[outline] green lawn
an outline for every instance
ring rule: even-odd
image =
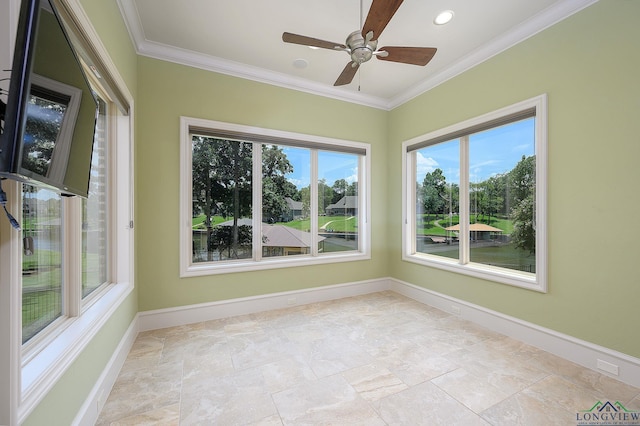
[[[319,228],[336,232],[351,232],[349,233],[357,232],[357,217],[332,216],[318,216],[318,224]],[[280,222],[279,224],[306,231],[310,230],[310,219],[301,219],[288,222]]]
[[[200,215],[192,218],[192,225],[193,229],[206,229],[204,224],[206,216],[203,214]],[[212,225],[214,226],[218,224],[226,221],[230,219],[228,218],[224,218],[220,216],[214,216],[212,219]]]
[[[61,292],[62,272],[60,262],[60,252],[40,249],[31,256],[23,256],[23,271],[22,284],[23,288],[22,301],[22,317],[23,341],[27,340],[60,315],[61,306],[60,302]]]
[[[319,216],[318,219],[319,227],[327,230],[331,230],[334,232],[357,232],[357,217],[331,216]],[[301,219],[288,222],[278,222],[277,224],[286,226],[307,232],[310,228],[310,219]],[[192,218],[192,223],[193,229],[205,229],[204,226],[205,215],[199,215],[199,216]],[[212,221],[214,226],[226,221],[230,219],[217,216],[213,216]]]
[[[447,232],[444,228],[459,224],[459,216],[452,216],[451,222],[447,216],[423,215],[418,215],[417,220],[418,220],[416,230],[417,235],[447,236]],[[480,215],[475,216],[473,215],[470,217],[471,223],[484,223],[502,230],[504,235],[510,235],[513,231],[513,222],[507,219],[492,217],[490,221],[482,220],[484,218]]]

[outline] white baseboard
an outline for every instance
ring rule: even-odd
[[[151,330],[211,320],[272,310],[359,295],[387,290],[389,286],[389,279],[378,279],[291,291],[268,294],[250,297],[233,299],[201,304],[148,311],[139,312],[139,331]]]
[[[389,277],[389,289],[420,302],[450,313],[489,329],[531,345],[580,365],[636,387],[640,387],[640,359],[628,355],[605,347],[601,346],[513,317],[455,298]],[[618,376],[598,368],[598,359],[618,367]]]
[[[117,347],[99,378],[88,395],[84,403],[78,412],[72,424],[75,426],[94,426],[110,392],[129,353],[138,334],[138,317],[136,316],[126,331]]]

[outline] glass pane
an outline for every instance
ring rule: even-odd
[[[24,184],[23,189],[23,212],[22,216],[23,234],[22,291],[22,343],[26,342],[52,322],[62,314],[62,259],[61,200],[60,195],[48,190]]]
[[[354,154],[320,151],[318,155],[318,202],[319,252],[333,252],[359,250],[358,225],[358,174],[359,156]]]
[[[93,148],[88,197],[82,200],[83,212],[82,241],[82,297],[84,298],[107,281],[107,251],[108,247],[107,224],[107,168],[106,145],[107,118],[105,102],[99,98],[99,114],[97,120]]]
[[[310,152],[306,149],[271,145],[262,145],[262,187],[262,257],[286,256],[311,253],[311,241],[309,211]]]
[[[470,168],[470,260],[474,262],[527,272],[535,273],[535,200],[536,196],[535,181],[535,118],[530,118],[475,134],[470,135],[469,144]]]
[[[192,227],[192,262],[226,261],[252,257],[252,219],[251,211],[252,189],[252,143],[233,141],[192,135]]]
[[[459,259],[459,182],[460,173],[459,152],[460,146],[458,139],[431,146],[415,151],[416,177],[416,252],[427,253],[454,259]]]
[[[21,166],[25,169],[43,176],[47,176],[49,171],[55,146],[59,135],[69,99],[56,98],[53,94],[41,93],[39,89],[34,86],[27,107],[27,117],[25,125],[24,146]]]

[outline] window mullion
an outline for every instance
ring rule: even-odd
[[[312,256],[318,256],[318,178],[318,150],[314,149],[310,149],[310,213],[311,251]]]
[[[417,244],[416,240],[417,236],[417,212],[416,208],[417,202],[417,182],[416,177],[417,173],[416,160],[416,152],[409,152],[406,159],[407,163],[407,172],[405,178],[407,182],[407,187],[410,192],[407,195],[407,203],[405,207],[407,211],[406,223],[407,231],[406,235],[410,235],[413,237],[407,238],[406,248],[410,254],[415,254],[417,251]]]
[[[460,178],[459,201],[459,214],[460,232],[459,239],[460,243],[459,250],[459,264],[468,264],[470,259],[470,236],[469,225],[470,221],[469,206],[469,136],[467,135],[460,138]]]
[[[262,258],[262,172],[262,143],[253,143],[252,156],[252,204],[253,202],[252,211],[252,227],[253,231],[252,233],[253,259],[259,262]]]
[[[369,189],[364,182],[366,182],[365,175],[367,169],[366,164],[366,156],[361,156],[358,160],[358,189],[357,191],[358,199],[356,220],[359,228],[364,230],[368,225],[368,215],[369,213],[367,208],[366,201],[369,200]],[[357,232],[357,248],[361,251],[365,245],[363,242],[365,238],[368,238],[368,232]],[[366,197],[362,195],[366,193]]]
[[[62,308],[63,315],[71,317],[79,316],[81,308],[82,290],[82,205],[80,197],[63,197],[62,222],[64,224],[63,237],[63,289],[64,303]]]

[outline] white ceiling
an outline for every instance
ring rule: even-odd
[[[432,61],[424,67],[372,59],[361,66],[352,83],[346,86],[334,87],[333,83],[350,59],[347,53],[284,43],[281,37],[285,31],[342,44],[350,33],[361,28],[361,1],[365,19],[373,0],[117,0],[138,54],[295,89],[383,109],[393,108],[584,8],[598,0],[405,0],[379,38],[379,46],[407,46],[436,47],[438,51]],[[448,9],[455,11],[454,19],[448,25],[438,26],[432,22],[438,12]],[[305,68],[297,68],[293,62],[302,58],[309,63]]]

